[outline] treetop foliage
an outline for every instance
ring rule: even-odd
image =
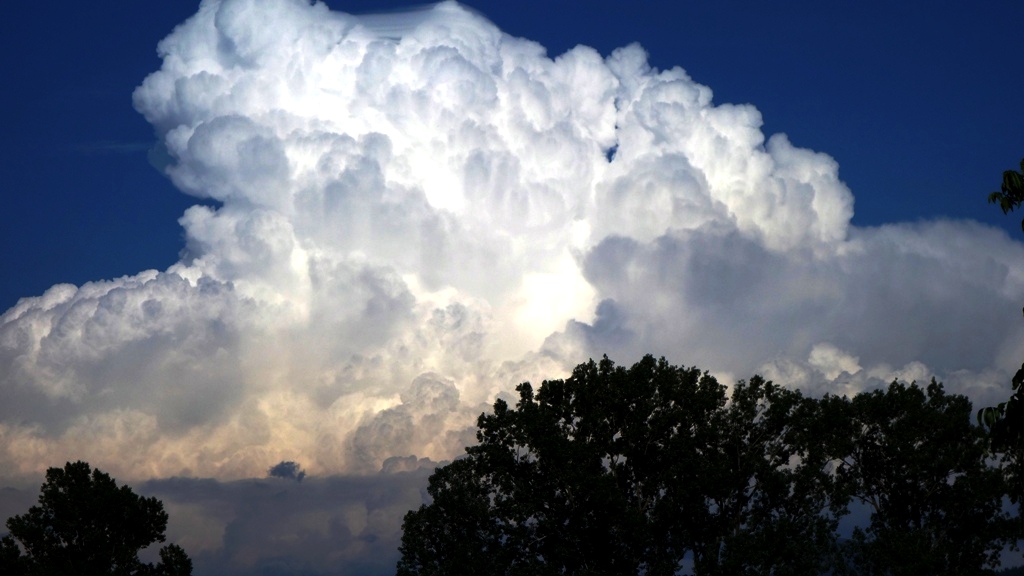
[[[756,376],[728,390],[707,373],[647,356],[628,369],[606,359],[577,366],[568,379],[544,381],[537,391],[524,382],[514,407],[499,399],[478,421],[478,444],[467,448],[465,456],[435,471],[428,488],[431,501],[405,516],[398,574],[779,574],[979,574],[998,565],[998,551],[1017,538],[1018,527],[1002,509],[1003,475],[986,457],[985,435],[970,422],[971,403],[933,381],[927,388],[895,382],[886,389],[845,397],[808,398]],[[870,523],[841,538],[838,525],[853,504],[870,508]]]
[[[127,486],[118,486],[110,476],[79,461],[57,468],[49,468],[42,486],[38,505],[31,507],[27,513],[9,518],[6,524],[10,534],[0,539],[0,572],[6,576],[80,575],[145,576],[188,576],[192,570],[191,560],[179,546],[173,544],[165,546],[159,551],[160,560],[156,565],[140,562],[138,552],[154,543],[164,541],[168,517],[159,499],[138,496]]]

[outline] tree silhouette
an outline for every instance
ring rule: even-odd
[[[138,496],[127,486],[118,486],[110,476],[98,470],[94,470],[85,462],[78,461],[59,468],[48,469],[37,506],[32,506],[27,513],[10,518],[6,523],[9,533],[0,540],[0,573],[8,576],[77,575],[148,576],[188,576],[192,570],[191,560],[179,546],[173,544],[165,546],[159,551],[160,561],[155,565],[141,562],[138,557],[139,551],[156,542],[163,542],[168,517],[160,500]]]
[[[808,398],[756,376],[736,384],[730,393],[709,374],[646,357],[627,370],[606,359],[577,366],[569,379],[544,381],[536,393],[528,382],[518,386],[519,400],[513,408],[499,398],[478,420],[477,445],[466,448],[466,456],[434,471],[427,490],[432,501],[405,515],[397,575],[494,574],[509,575],[718,574],[796,576],[840,575],[982,574],[997,566],[1002,545],[1015,542],[1019,531],[1001,507],[1006,488],[1003,470],[989,461],[983,431],[971,423],[968,399],[947,393],[934,381],[926,388],[893,382],[888,388],[846,397]],[[840,541],[839,522],[854,501],[870,507],[870,522],[858,528],[851,539]]]
[[[606,359],[577,366],[569,380],[544,381],[536,395],[529,383],[518,386],[519,400],[514,409],[498,399],[492,413],[479,417],[478,445],[467,448],[467,456],[435,471],[427,490],[434,501],[405,516],[399,575],[474,573],[505,574],[677,574],[689,558],[698,574],[821,574],[835,551],[837,516],[830,507],[828,455],[815,436],[814,402],[756,377],[735,386],[729,403],[725,387],[699,369],[676,367],[648,356],[627,370]]]

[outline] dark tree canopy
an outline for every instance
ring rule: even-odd
[[[50,468],[47,472],[37,506],[32,506],[27,513],[9,518],[6,525],[10,533],[0,541],[0,572],[6,576],[29,575],[188,576],[192,570],[191,560],[178,545],[166,545],[159,551],[160,561],[155,565],[141,562],[138,557],[138,552],[156,542],[163,542],[168,517],[160,500],[138,496],[127,486],[118,486],[110,476],[81,461],[67,464],[62,468]]]
[[[893,384],[886,390],[839,398],[810,399],[755,376],[734,386],[730,393],[709,374],[647,357],[627,370],[606,359],[579,365],[569,379],[545,381],[538,391],[522,383],[515,408],[498,399],[492,413],[479,416],[478,444],[466,449],[466,456],[436,470],[427,488],[432,502],[406,514],[398,575],[482,574],[735,574],[816,575],[823,574],[975,574],[998,564],[995,553],[1012,538],[1014,528],[999,509],[1003,492],[1001,469],[987,467],[982,436],[970,419],[971,406],[964,397],[946,395],[936,382],[925,391],[915,385]],[[871,523],[844,541],[837,528],[852,501],[872,506]],[[890,541],[903,547],[903,555],[887,546]]]
[[[985,573],[981,568],[998,566],[998,553],[1016,538],[1018,526],[1002,508],[1002,500],[1007,488],[1002,470],[987,459],[987,444],[983,430],[971,424],[972,407],[966,397],[948,394],[934,379],[926,389],[894,382],[886,389],[860,393],[852,399],[832,397],[823,400],[823,416],[835,424],[836,454],[842,456],[837,475],[849,496],[870,508],[870,525],[855,530],[845,549],[856,574],[929,575],[960,575]]]

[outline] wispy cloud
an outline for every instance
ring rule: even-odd
[[[98,141],[86,142],[78,144],[73,147],[74,151],[86,154],[98,155],[113,154],[133,154],[150,151],[154,146],[152,142],[126,142],[110,140],[102,140]]]

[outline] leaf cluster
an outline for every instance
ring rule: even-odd
[[[1006,214],[1020,207],[1024,200],[1024,159],[1022,159],[1020,164],[1021,168],[1020,172],[1012,170],[1004,171],[1001,187],[999,191],[993,192],[988,195],[988,202],[999,205],[1004,214]],[[1024,230],[1024,220],[1022,220],[1022,230]]]

